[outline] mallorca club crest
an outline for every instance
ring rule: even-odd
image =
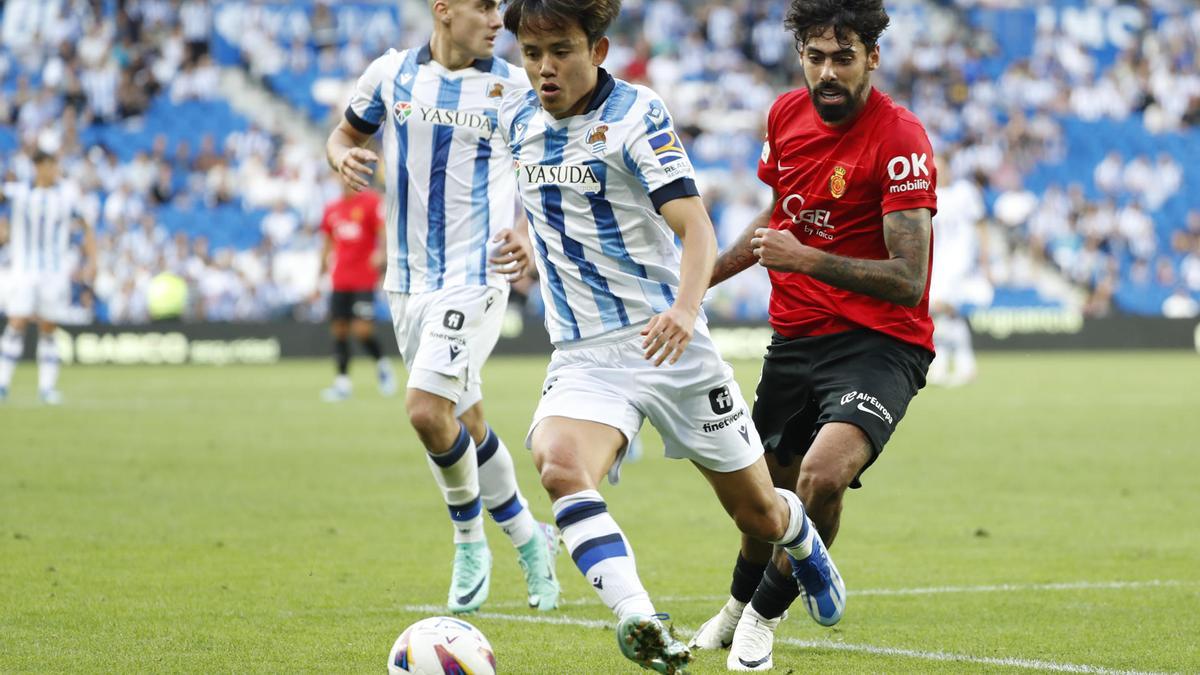
[[[605,153],[607,149],[606,140],[606,134],[609,129],[608,125],[600,124],[587,131],[586,142],[593,154],[600,155]]]
[[[834,170],[833,174],[830,178],[830,187],[831,195],[836,199],[840,199],[845,193],[847,186],[846,176],[847,170],[841,166],[836,166]]]
[[[407,102],[397,102],[394,107],[394,114],[398,123],[402,125],[406,123],[413,111],[413,107],[411,103]]]

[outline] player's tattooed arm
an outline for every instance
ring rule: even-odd
[[[804,273],[833,286],[908,307],[914,307],[921,301],[928,277],[930,236],[932,213],[927,209],[912,209],[885,214],[883,221],[885,243],[890,256],[887,260],[858,259],[834,255],[800,243],[790,231],[760,229],[753,240],[755,253],[763,265],[771,269]]]
[[[757,263],[758,259],[754,253],[752,243],[755,233],[758,229],[768,227],[773,209],[773,205],[766,209],[753,219],[749,225],[732,245],[720,253],[716,261],[710,284],[710,288],[736,275]]]

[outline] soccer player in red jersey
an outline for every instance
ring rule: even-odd
[[[380,242],[383,231],[379,194],[368,190],[356,193],[346,186],[342,198],[326,206],[320,228],[326,237],[321,256],[320,277],[324,276],[332,258],[330,314],[337,374],[333,386],[323,391],[322,397],[331,403],[349,398],[352,390],[348,374],[350,355],[349,337],[352,332],[375,362],[380,391],[387,397],[396,392],[396,381],[390,363],[383,356],[381,347],[374,334],[375,294],[379,267],[382,263],[382,246]]]
[[[758,263],[768,269],[773,289],[768,313],[774,336],[766,354],[753,412],[775,485],[796,489],[826,544],[837,536],[845,489],[860,486],[859,477],[875,461],[924,381],[934,351],[928,301],[936,175],[930,143],[919,119],[871,86],[871,73],[880,65],[879,37],[890,21],[881,0],[792,0],[787,20],[800,54],[807,87],[780,95],[769,113],[767,136],[758,170],[759,178],[774,189],[774,204],[752,221],[737,242],[719,256],[711,283],[716,284]],[[733,645],[726,665],[733,670],[764,670],[770,667],[774,630],[787,607],[801,594],[782,555],[771,566],[772,547],[744,536],[727,605],[698,631],[692,645],[703,649]]]

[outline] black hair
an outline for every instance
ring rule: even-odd
[[[798,46],[832,28],[839,43],[845,44],[851,41],[851,33],[857,34],[869,51],[875,47],[880,36],[889,25],[890,20],[881,0],[792,0],[785,24],[793,32]]]
[[[605,34],[620,12],[621,0],[509,0],[504,16],[504,27],[515,35],[522,29],[542,31],[562,31],[577,23],[587,37],[589,46],[593,46]]]

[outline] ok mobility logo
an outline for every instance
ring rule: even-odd
[[[861,411],[872,415],[891,425],[893,424],[893,416],[879,400],[873,396],[865,393],[855,391],[851,391],[841,397],[841,404],[845,406],[857,400],[857,409]]]

